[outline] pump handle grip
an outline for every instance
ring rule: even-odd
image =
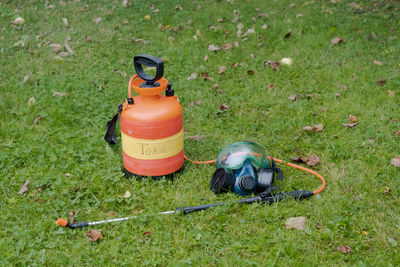
[[[160,59],[156,57],[151,55],[144,54],[142,55],[134,56],[134,65],[137,75],[144,80],[149,82],[153,82],[158,80],[163,77],[164,72],[164,68],[163,61]],[[156,74],[154,77],[147,74],[145,72],[143,69],[143,65],[150,67],[155,67],[156,69]]]

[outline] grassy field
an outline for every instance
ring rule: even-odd
[[[400,169],[393,158],[400,155],[400,5],[398,1],[264,1],[260,0],[204,1],[81,1],[0,1],[0,221],[0,265],[132,265],[283,266],[324,265],[395,266],[400,264]],[[259,205],[226,206],[188,215],[143,216],[136,220],[90,228],[100,230],[105,239],[90,243],[84,234],[90,229],[72,230],[59,227],[53,223],[59,217],[67,218],[69,211],[75,211],[75,221],[90,221],[131,215],[138,210],[146,214],[186,206],[239,199],[233,194],[216,196],[207,188],[215,165],[196,166],[187,162],[183,173],[174,181],[139,181],[123,178],[121,144],[111,147],[103,140],[106,122],[116,112],[118,104],[127,98],[127,83],[134,72],[132,57],[145,53],[165,59],[165,78],[172,82],[184,108],[184,126],[187,136],[203,135],[201,140],[185,139],[185,153],[191,158],[199,160],[213,159],[224,146],[236,141],[253,140],[269,147],[275,157],[288,160],[293,157],[317,155],[322,162],[312,168],[327,178],[327,188],[319,195],[303,202],[289,201],[263,207]],[[280,190],[316,189],[320,182],[313,177],[284,167],[285,181],[278,183]],[[305,230],[286,229],[285,222],[289,217],[307,217]],[[292,66],[281,64],[279,72],[263,62],[293,58]],[[323,131],[307,132],[301,128],[323,123]],[[345,127],[351,114],[357,118],[355,128]],[[17,193],[26,180],[30,181],[27,192],[21,195]],[[345,41],[334,45],[330,41],[339,36]],[[342,246],[350,247],[348,254],[337,250]],[[209,45],[219,46],[220,50],[210,52]],[[233,48],[223,50],[221,45],[231,43]],[[132,194],[129,198],[121,198],[127,190]],[[218,75],[219,66],[226,66],[226,70]],[[293,102],[288,97],[302,95]]]

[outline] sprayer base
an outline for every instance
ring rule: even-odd
[[[168,180],[174,180],[175,175],[180,173],[183,171],[184,167],[184,164],[180,169],[173,173],[160,176],[144,176],[133,173],[129,171],[124,167],[123,166],[123,171],[125,175],[126,178],[131,178],[133,177],[137,179],[137,180],[141,180],[150,178],[154,180],[160,180],[164,177]]]

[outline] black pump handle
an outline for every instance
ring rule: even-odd
[[[162,77],[164,73],[164,69],[163,62],[162,60],[156,57],[151,55],[144,54],[142,55],[134,56],[134,65],[137,75],[144,80],[149,82],[153,82],[158,80]],[[156,69],[156,74],[154,77],[147,74],[145,72],[142,66],[144,65],[150,67],[155,67]]]

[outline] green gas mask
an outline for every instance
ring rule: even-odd
[[[278,173],[278,179],[283,179],[283,174],[281,170],[277,168],[273,160],[272,156],[268,157],[264,148],[253,142],[245,141],[231,144],[222,150],[217,157],[216,170],[210,182],[210,188],[213,192],[218,193],[232,191],[240,195],[248,195],[254,193],[260,193],[268,190],[272,190],[272,185],[274,178],[274,174]]]

